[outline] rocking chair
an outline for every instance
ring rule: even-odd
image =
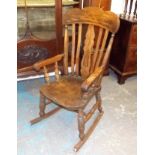
[[[38,71],[38,70],[43,69],[46,83],[40,89],[40,107],[39,117],[31,121],[31,125],[32,124],[36,123],[46,118],[55,113],[62,108],[75,112],[77,112],[78,118],[78,124],[79,136],[80,140],[74,147],[74,151],[78,151],[88,138],[96,126],[100,119],[103,114],[101,103],[101,98],[100,94],[101,86],[101,80],[109,58],[114,36],[117,31],[119,27],[119,18],[113,13],[109,11],[103,11],[102,9],[95,7],[87,7],[83,9],[74,8],[67,11],[64,16],[63,20],[65,26],[64,45],[64,54],[60,54],[53,57],[40,62],[34,63],[33,68]],[[85,134],[85,123],[89,120],[96,110],[99,110],[98,115],[93,123]],[[49,78],[48,69],[47,67],[51,64],[55,64],[55,80],[50,82]],[[94,95],[96,100],[96,102],[88,113],[85,113],[84,110]],[[54,102],[58,107],[51,111],[45,114],[45,109],[46,105]],[[58,65],[63,59],[63,71],[60,72]],[[71,37],[69,36],[69,32],[71,32]]]

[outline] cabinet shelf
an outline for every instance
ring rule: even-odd
[[[55,7],[55,0],[34,0],[36,1],[32,0],[28,0],[26,1],[27,3],[27,7]],[[62,5],[65,6],[70,6],[75,5],[80,3],[78,1],[70,0],[62,0]],[[25,6],[24,0],[17,0],[17,6],[18,8],[22,7],[26,7]]]

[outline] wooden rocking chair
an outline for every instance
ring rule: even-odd
[[[46,84],[43,85],[40,89],[40,107],[39,117],[31,121],[31,125],[44,119],[57,112],[60,108],[64,108],[78,113],[78,126],[80,141],[75,145],[74,150],[78,151],[88,138],[94,129],[103,114],[101,103],[101,98],[100,94],[101,86],[101,80],[110,55],[111,47],[114,39],[114,35],[117,31],[119,27],[119,18],[113,13],[109,11],[103,11],[102,9],[95,7],[87,7],[82,10],[75,8],[67,11],[64,16],[65,33],[64,40],[64,54],[60,54],[56,56],[43,61],[37,63],[33,65],[34,69],[37,70],[43,69],[44,71]],[[49,81],[49,76],[47,70],[47,66],[54,63],[55,65],[55,81]],[[99,110],[98,115],[93,123],[85,134],[85,124],[91,117],[96,110]],[[90,100],[94,95],[96,98],[96,102],[88,113],[85,113],[84,110]],[[45,114],[45,108],[47,104],[51,103],[52,101],[59,106],[57,108]],[[63,72],[60,73],[57,63],[63,60]],[[71,31],[71,37],[69,37],[69,31]],[[71,67],[69,72],[69,66]]]

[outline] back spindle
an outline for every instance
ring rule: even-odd
[[[94,71],[95,65],[99,51],[99,50],[101,39],[103,32],[103,28],[100,28],[99,31],[97,42],[96,48],[95,49],[93,58],[92,63],[91,69],[91,73]]]
[[[82,34],[82,25],[80,22],[78,30],[78,40],[76,54],[76,67],[75,71],[77,76],[79,75],[79,61],[80,57],[79,59],[80,55],[80,49]]]
[[[112,34],[107,48],[104,56],[102,61],[102,65],[104,68],[104,70],[107,64],[107,60],[109,59],[110,53],[112,46],[115,34]]]
[[[104,37],[102,43],[101,49],[100,49],[96,63],[95,68],[99,67],[101,60],[104,54],[105,47],[108,36],[109,32],[110,31],[106,30],[105,30],[104,34],[105,32]]]
[[[72,24],[72,45],[71,58],[71,73],[74,74],[74,67],[75,53],[75,24]]]
[[[69,26],[65,25],[65,32],[64,45],[64,72],[67,76],[68,72],[68,40],[69,42],[68,35],[68,27]]]

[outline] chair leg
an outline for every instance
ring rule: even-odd
[[[41,92],[40,95],[40,106],[39,104],[40,112],[39,113],[40,117],[41,117],[45,115],[45,108],[46,106],[45,101],[45,97]]]
[[[41,92],[40,94],[40,102],[39,106],[40,112],[39,113],[39,117],[36,118],[30,121],[31,125],[32,125],[39,122],[44,119],[45,119],[59,111],[61,108],[59,107],[57,107],[50,111],[46,113],[45,112],[46,105],[50,103],[51,102],[46,103],[45,100],[46,102],[46,98]]]
[[[102,102],[100,92],[97,92],[96,96],[95,94],[96,100],[96,101],[98,104],[98,109],[100,113],[103,113]]]
[[[83,109],[80,109],[78,112],[78,123],[79,137],[82,141],[84,137],[84,135],[85,123],[84,118],[84,114]]]
[[[96,96],[96,101],[95,105],[91,108],[90,112],[89,112],[86,114],[84,114],[83,109],[80,109],[78,112],[78,123],[79,135],[80,139],[78,143],[74,146],[74,151],[76,151],[77,152],[83,145],[87,140],[91,134],[94,130],[97,125],[103,114],[103,111],[101,105],[101,98],[100,93],[97,93]],[[97,109],[99,110],[99,112],[97,116],[92,124],[86,132],[87,133],[84,133],[85,125],[85,124],[92,116]]]

